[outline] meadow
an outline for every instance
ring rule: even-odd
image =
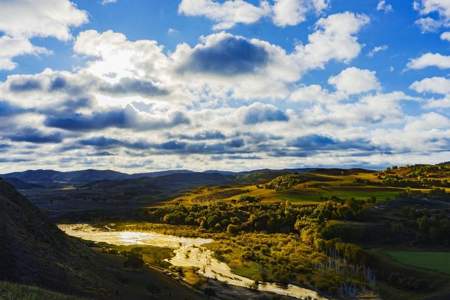
[[[420,268],[431,270],[448,274],[450,274],[450,252],[412,251],[385,251],[385,253],[392,257],[395,260],[400,263]]]

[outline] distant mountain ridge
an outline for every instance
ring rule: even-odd
[[[40,170],[29,170],[21,172],[17,172],[7,173],[0,176],[17,188],[20,189],[27,189],[43,187],[55,187],[69,185],[84,185],[100,181],[117,181],[144,178],[152,178],[184,174],[197,174],[195,177],[202,177],[198,174],[221,174],[219,175],[238,178],[242,180],[253,178],[256,176],[261,176],[268,179],[278,174],[283,174],[291,172],[304,172],[316,170],[328,170],[319,168],[302,168],[298,169],[282,169],[278,170],[268,169],[262,169],[238,172],[215,170],[210,170],[199,172],[188,170],[172,170],[149,172],[131,174],[110,170],[102,170],[90,169],[74,171],[61,171],[38,169]],[[351,170],[363,171],[365,169],[328,169],[337,172],[348,172]]]
[[[103,180],[117,180],[129,178],[129,174],[119,172],[110,170],[100,170],[89,169],[85,170],[64,172],[52,170],[29,170],[22,172],[14,172],[1,175],[6,180],[16,179],[28,183],[46,186],[61,184],[83,184],[94,181]]]
[[[51,170],[37,169],[39,170],[29,170],[21,172],[17,172],[7,173],[0,176],[12,184],[18,189],[36,188],[40,186],[47,187],[52,187],[60,185],[83,185],[94,182],[99,181],[123,180],[141,178],[151,178],[176,174],[184,174],[197,173],[197,172],[186,170],[172,170],[130,174],[120,172],[111,170],[102,170],[90,169],[75,171],[67,171],[67,172]]]

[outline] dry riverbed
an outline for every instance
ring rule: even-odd
[[[159,247],[165,247],[174,249],[174,257],[168,260],[171,265],[179,267],[191,267],[196,268],[199,275],[216,280],[228,285],[238,287],[243,291],[251,288],[263,292],[267,292],[299,299],[313,299],[322,300],[327,299],[320,296],[315,291],[292,285],[283,287],[273,283],[262,282],[256,283],[251,279],[234,274],[228,265],[216,259],[213,252],[204,246],[214,240],[205,238],[192,238],[163,234],[155,232],[117,231],[95,228],[86,224],[65,224],[58,227],[66,233],[66,234],[87,240],[97,242],[103,242],[115,245],[123,246],[136,245],[145,245]]]

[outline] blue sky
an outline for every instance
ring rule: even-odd
[[[105,1],[97,0],[45,0],[39,1],[9,0],[0,3],[0,148],[4,158],[0,162],[0,172],[36,168],[72,169],[91,168],[114,169],[130,172],[181,168],[199,170],[215,169],[242,170],[248,169],[323,166],[360,166],[376,168],[394,164],[433,163],[449,160],[450,147],[450,55],[450,5],[445,0],[264,0],[232,0],[224,1],[202,0],[158,1],[130,0]]]

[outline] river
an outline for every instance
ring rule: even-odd
[[[58,227],[67,234],[76,237],[96,242],[103,242],[116,245],[147,245],[161,247],[166,247],[174,249],[175,256],[171,258],[168,262],[175,266],[184,267],[194,267],[198,268],[198,273],[205,277],[214,279],[232,285],[242,287],[256,287],[255,282],[248,278],[233,273],[227,264],[216,259],[211,250],[207,249],[204,245],[214,241],[211,239],[182,237],[151,232],[117,231],[109,231],[95,228],[86,224],[73,224],[67,225],[65,224]],[[269,292],[285,296],[301,299],[307,298],[321,300],[327,299],[319,296],[317,292],[294,285],[290,285],[283,287],[273,283],[261,282],[257,286],[257,290],[265,292]]]

